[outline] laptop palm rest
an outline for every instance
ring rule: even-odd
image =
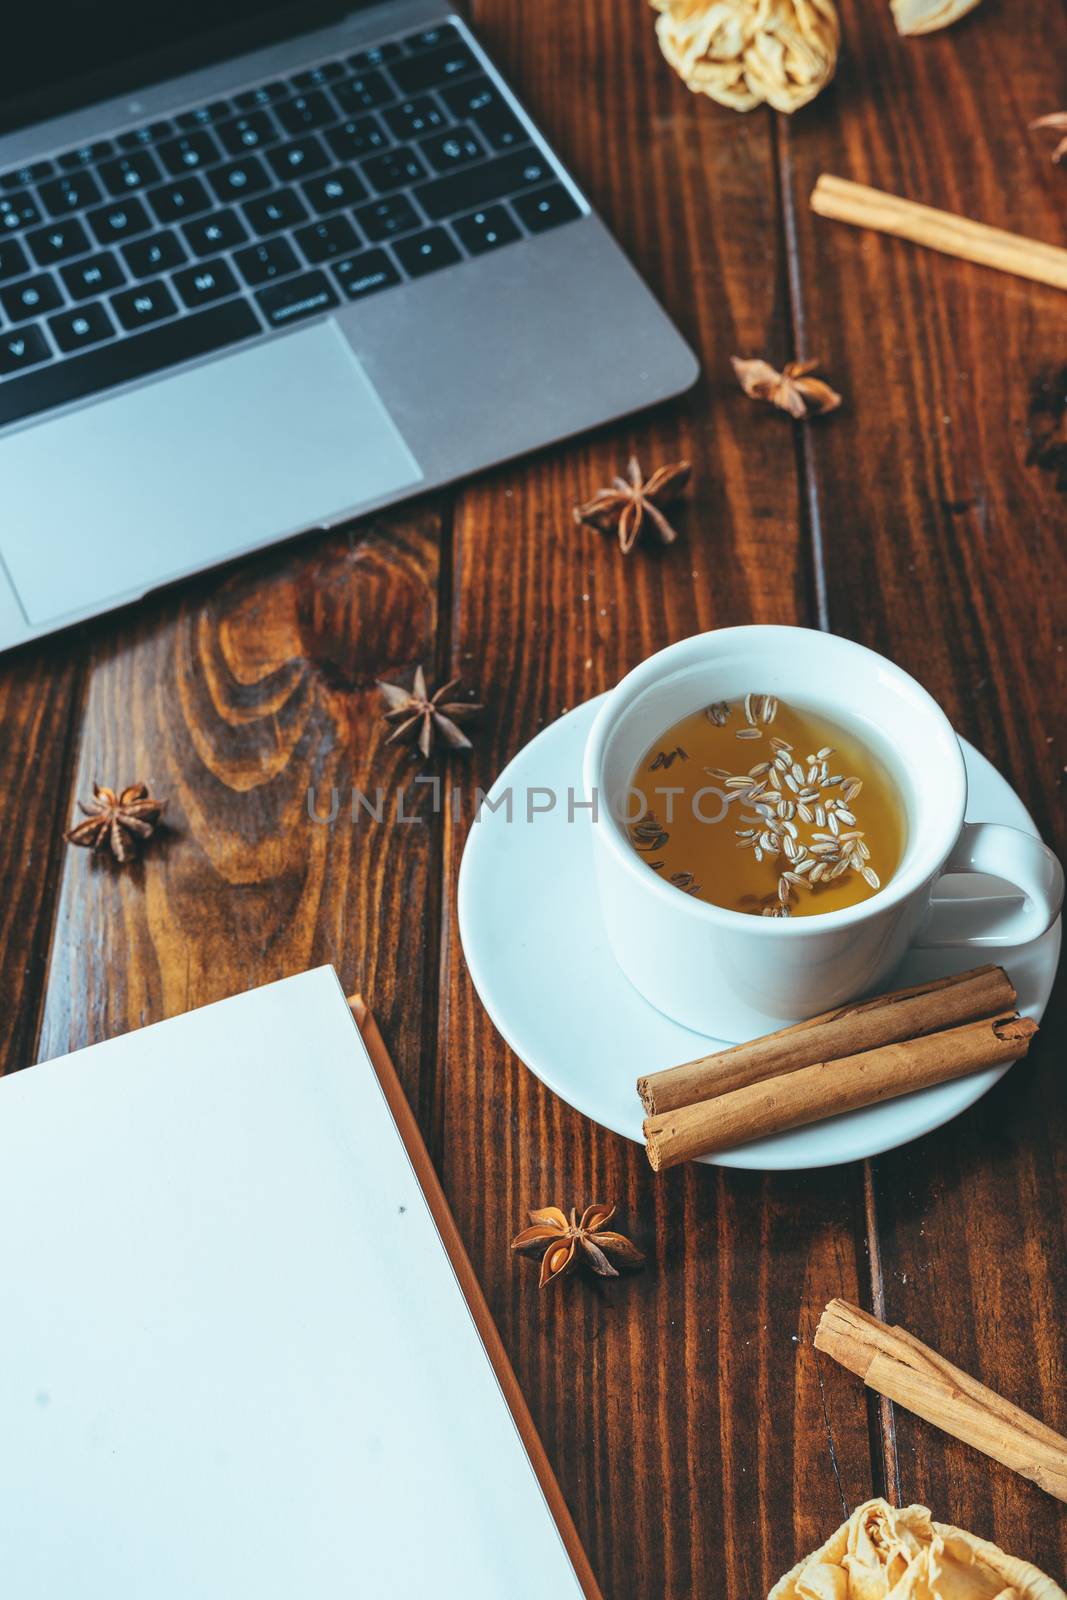
[[[0,443],[0,475],[5,499],[0,553],[30,623],[38,625],[134,599],[165,582],[390,496],[421,481],[422,472],[339,326],[327,320],[21,430]],[[83,522],[86,506],[96,507],[91,546],[87,544]]]

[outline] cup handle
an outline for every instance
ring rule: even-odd
[[[943,873],[983,873],[1017,885],[1024,902],[1005,917],[1003,900],[998,902],[1001,914],[983,924],[978,902],[964,900],[933,902],[914,944],[924,948],[973,945],[1020,945],[1042,936],[1055,921],[1064,900],[1064,872],[1054,853],[1033,835],[1005,825],[990,823],[965,823],[944,867]]]

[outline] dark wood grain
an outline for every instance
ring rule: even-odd
[[[641,1150],[591,1125],[552,1096],[504,1049],[472,991],[451,919],[440,1047],[444,1070],[444,1186],[606,1593],[611,1596],[763,1595],[805,1542],[814,1545],[868,1487],[867,1422],[832,1379],[824,1389],[807,1345],[809,1308],[841,1281],[859,1284],[863,1214],[859,1172],[769,1178],[697,1168],[655,1179]],[[640,7],[481,6],[476,17],[525,98],[698,351],[705,377],[682,405],[493,475],[459,495],[454,520],[453,650],[457,663],[476,662],[493,713],[472,761],[471,779],[486,785],[524,742],[563,710],[610,686],[644,655],[696,630],[741,620],[810,621],[811,582],[790,426],[755,427],[728,365],[734,351],[786,353],[789,335],[769,120],[737,118],[689,95],[654,55]],[[530,1205],[618,1200],[626,1225],[654,1257],[647,1272],[598,1296],[573,1283],[539,1294],[535,1276],[508,1258],[507,1241]],[[631,449],[649,466],[686,456],[694,462],[694,488],[678,545],[622,556],[615,542],[572,524],[571,506],[619,471]],[[448,828],[444,904],[451,913],[464,830]]]
[[[810,353],[821,355],[848,402],[831,426],[810,432],[808,457],[825,553],[830,626],[886,653],[918,677],[943,704],[957,727],[1008,776],[1061,856],[1067,843],[1062,798],[1067,742],[1064,696],[1067,621],[1066,500],[1049,471],[1027,458],[1046,415],[1033,409],[1042,381],[1062,364],[1067,308],[1063,295],[812,217],[806,201],[818,172],[829,171],[1056,243],[1062,243],[1066,176],[1048,163],[1048,142],[1026,131],[1027,120],[1063,100],[1067,18],[1054,2],[1030,7],[1024,28],[1012,7],[991,1],[950,32],[922,40],[898,41],[885,8],[849,1],[841,7],[849,58],[838,87],[807,116],[780,130],[784,169],[796,207],[800,312]],[[1067,1174],[1062,1135],[1067,1105],[1063,1000],[1054,1000],[1032,1060],[958,1121],[875,1165],[871,1210],[882,1267],[883,1312],[1061,1431],[1067,1428],[1064,1378],[1067,1359]],[[1062,1576],[1067,1566],[1067,1525],[1061,1508],[1032,1486],[901,1412],[892,1420],[899,1491]]]
[[[351,792],[385,790],[387,809],[412,774],[407,753],[385,748],[376,678],[402,676],[420,659],[432,666],[437,625],[438,517],[430,507],[364,524],[357,535],[314,539],[206,580],[115,621],[90,658],[75,782],[76,793],[87,794],[93,781],[125,782],[141,776],[167,801],[167,833],[131,872],[76,850],[65,854],[39,1054],[44,1058],[319,963],[333,962],[347,987],[371,996],[394,1045],[407,1088],[420,1105],[424,1031],[435,1025],[421,1005],[435,993],[438,822],[424,789],[408,794],[411,824],[351,817]],[[334,789],[340,812],[331,826],[311,820],[309,790],[318,816],[329,816]]]
[[[78,639],[73,635],[42,650],[19,651],[0,666],[0,1074],[27,1065],[33,1057],[53,919],[68,791],[83,681],[78,662]]]
[[[918,1500],[1062,1574],[1067,1565],[1067,1523],[1040,1492],[891,1407],[870,1405],[853,1377],[815,1358],[809,1339],[827,1298],[860,1299],[1063,1430],[1067,1317],[1064,1003],[1052,1005],[1034,1059],[954,1125],[874,1165],[784,1176],[689,1168],[654,1177],[639,1149],[584,1120],[540,1086],[496,1037],[466,976],[453,909],[466,823],[437,812],[410,759],[384,742],[375,678],[459,670],[487,705],[472,758],[433,768],[471,794],[560,713],[608,687],[645,654],[702,628],[757,620],[827,626],[881,649],[919,677],[1022,794],[1045,834],[1064,849],[1067,430],[1055,413],[1067,320],[1064,296],[813,219],[806,196],[821,169],[1061,243],[1066,177],[1025,122],[1066,102],[1067,21],[1055,0],[1035,0],[1024,24],[999,0],[940,37],[898,41],[883,1],[841,0],[845,48],[836,85],[794,120],[731,113],[689,93],[659,58],[650,10],[636,0],[475,0],[478,30],[701,358],[704,376],[685,399],[339,534],[296,542],[7,659],[0,675],[0,1067],[46,1058],[323,961],[370,1000],[607,1600],[754,1599],[872,1491]],[[571,1282],[539,1295],[535,1272],[506,1249],[528,1205],[617,1199],[621,1224],[651,1256],[646,1273],[600,1290]],[[616,473],[634,451],[647,468],[685,456],[695,468],[678,544],[622,556],[612,539],[573,526],[571,506]],[[78,793],[141,776],[168,800],[166,834],[125,874],[61,843]],[[730,355],[820,355],[846,407],[805,432],[738,394]],[[390,819],[350,821],[351,792],[382,787]],[[398,786],[414,823],[396,821]]]

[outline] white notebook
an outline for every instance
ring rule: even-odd
[[[570,1600],[597,1592],[579,1580],[553,1483],[538,1475],[479,1328],[333,969],[323,967],[0,1080],[0,1590],[5,1600],[508,1600]]]

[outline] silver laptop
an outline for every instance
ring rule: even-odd
[[[283,14],[261,0],[230,0],[222,36],[216,0],[184,0],[180,6],[38,0],[8,17],[0,74],[0,648],[137,599],[170,581],[311,528],[327,527],[680,392],[696,378],[696,361],[463,21],[445,4],[419,0]]]

